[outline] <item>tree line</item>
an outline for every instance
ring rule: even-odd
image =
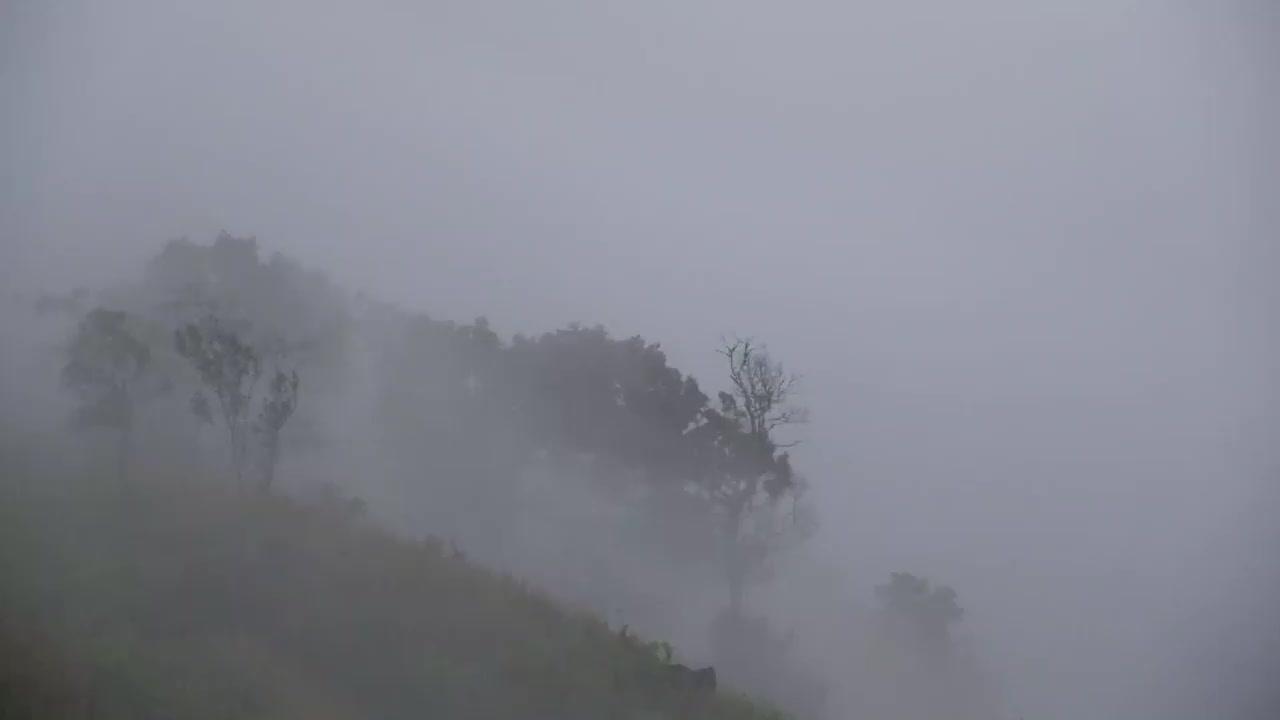
[[[768,658],[783,641],[745,614],[746,591],[779,549],[813,531],[801,509],[807,481],[793,465],[786,430],[808,419],[798,396],[799,380],[759,339],[734,337],[721,342],[722,374],[714,394],[670,363],[661,345],[638,336],[615,338],[603,327],[574,324],[536,336],[499,337],[483,317],[465,325],[407,312],[365,299],[355,303],[328,280],[279,255],[262,260],[256,240],[221,234],[209,245],[172,240],[146,265],[141,283],[103,293],[96,306],[82,294],[44,300],[44,310],[79,316],[62,368],[62,382],[76,399],[75,427],[106,429],[115,439],[116,479],[126,491],[140,412],[151,403],[183,408],[198,428],[215,428],[225,446],[229,480],[239,492],[273,493],[278,467],[291,451],[304,452],[307,439],[323,444],[341,443],[344,430],[328,430],[320,407],[325,397],[339,397],[354,380],[355,358],[371,346],[365,379],[372,384],[371,430],[375,441],[402,458],[425,503],[442,487],[500,497],[522,468],[539,461],[562,465],[578,461],[601,491],[636,488],[660,495],[697,519],[698,534],[680,539],[672,550],[715,566],[725,591],[726,607],[713,630],[730,658]],[[881,589],[879,599],[900,644],[936,657],[947,643],[947,628],[962,615],[953,591],[902,573]],[[769,679],[783,671],[766,663],[750,673]]]

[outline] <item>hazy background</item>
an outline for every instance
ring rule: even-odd
[[[1275,650],[1276,612],[1277,355],[1278,13],[1271,3],[936,3],[916,10],[899,4],[704,2],[43,3],[0,4],[0,279],[7,288],[65,287],[131,271],[170,236],[207,240],[219,229],[253,235],[356,288],[447,318],[488,315],[500,332],[542,330],[578,319],[661,341],[676,364],[700,377],[715,377],[720,333],[756,333],[803,378],[813,420],[796,455],[814,484],[823,524],[814,552],[868,585],[894,569],[911,568],[955,585],[1015,707],[1050,717],[1143,718],[1236,707]]]

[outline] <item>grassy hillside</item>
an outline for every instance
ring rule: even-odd
[[[779,716],[723,690],[707,702],[692,702],[665,683],[661,662],[591,617],[568,612],[516,581],[483,571],[435,544],[405,542],[349,517],[338,502],[319,506],[274,498],[242,498],[166,478],[137,485],[127,497],[106,479],[33,477],[9,466],[0,482],[0,718],[305,718],[309,720],[371,718],[581,719],[675,717],[747,720]]]

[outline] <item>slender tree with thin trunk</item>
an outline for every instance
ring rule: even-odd
[[[793,403],[798,379],[770,356],[765,347],[749,338],[726,341],[718,352],[726,359],[729,390],[719,394],[720,408],[706,413],[708,432],[712,433],[718,452],[709,483],[709,495],[723,516],[722,543],[725,573],[729,587],[731,612],[740,615],[746,582],[750,576],[765,560],[776,540],[763,528],[747,528],[747,522],[758,510],[771,510],[782,497],[798,493],[800,483],[792,470],[789,455],[784,449],[796,443],[781,443],[774,433],[785,426],[806,422],[807,411]]]
[[[289,373],[277,370],[268,385],[268,392],[253,426],[254,432],[260,437],[263,445],[262,470],[262,490],[269,492],[273,483],[280,450],[280,433],[286,423],[296,410],[298,399],[299,378],[296,370]]]
[[[189,323],[175,333],[175,347],[179,355],[186,359],[196,371],[204,388],[195,392],[190,405],[195,415],[206,422],[213,422],[213,407],[204,390],[210,391],[215,399],[219,418],[227,431],[233,472],[237,489],[243,489],[245,466],[248,458],[251,423],[250,414],[255,387],[262,374],[261,362],[255,350],[222,325],[217,318],[210,317],[199,323]]]

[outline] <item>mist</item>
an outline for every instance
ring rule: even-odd
[[[563,2],[501,3],[8,3],[0,13],[0,158],[0,279],[12,296],[138,285],[147,261],[172,237],[208,244],[223,229],[326,275],[351,308],[367,299],[461,323],[483,315],[503,340],[580,323],[660,343],[668,359],[712,394],[724,385],[720,337],[756,335],[797,374],[810,422],[791,431],[817,532],[787,553],[750,601],[778,627],[796,630],[795,660],[837,688],[852,670],[842,621],[856,626],[890,572],[913,571],[958,589],[966,634],[1006,713],[1041,718],[1264,717],[1256,699],[1280,660],[1275,642],[1277,453],[1277,199],[1280,16],[1264,3],[1088,3],[1067,7],[989,2],[919,8],[833,4]],[[368,500],[374,515],[402,532],[441,531],[484,562],[516,572],[614,620],[665,635],[696,638],[724,599],[719,584],[671,561],[618,518],[628,500],[592,499],[562,467],[523,470],[521,486],[556,488],[512,496],[510,538],[493,543],[462,500],[428,509],[408,501],[395,481],[415,460],[374,450],[374,433],[345,431],[313,460],[284,461],[284,480],[299,488],[319,474]],[[335,428],[372,397],[401,317],[381,330],[359,321],[370,353],[313,416]],[[40,364],[17,353],[68,332],[20,320],[6,326],[6,388],[25,393]],[[616,543],[585,554],[580,539],[616,532]],[[841,693],[831,692],[828,717],[851,717]],[[683,652],[709,660],[710,649],[692,639]]]

